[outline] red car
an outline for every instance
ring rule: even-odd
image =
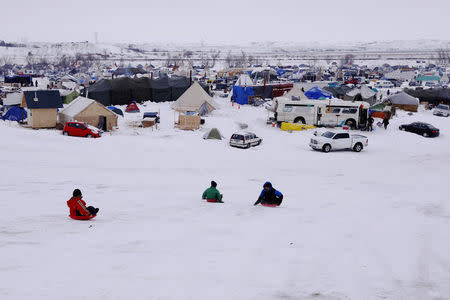
[[[96,138],[101,137],[101,131],[95,127],[92,126],[86,123],[76,122],[67,122],[63,130],[63,135],[70,136],[75,136],[92,138]]]

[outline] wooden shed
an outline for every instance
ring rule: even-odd
[[[59,91],[55,90],[36,90],[34,91],[24,91],[23,93],[21,107],[27,108],[28,112],[28,123],[31,127],[35,129],[40,128],[52,128],[56,127],[57,121],[57,112],[58,108],[63,108],[62,101]]]
[[[82,97],[78,97],[69,104],[69,105],[60,112],[59,117],[59,122],[63,124],[73,121],[84,122],[105,131],[111,131],[113,127],[117,127],[117,122],[118,116],[113,112],[104,106],[100,103],[94,100],[88,98]]]

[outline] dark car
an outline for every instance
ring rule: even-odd
[[[415,123],[408,124],[404,124],[400,126],[399,127],[400,130],[415,133],[421,135],[425,137],[435,137],[439,136],[439,129],[430,124],[421,122],[413,122]]]

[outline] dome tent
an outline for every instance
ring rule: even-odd
[[[315,86],[309,90],[305,92],[305,95],[310,99],[320,99],[327,98],[331,99],[332,98],[332,94],[319,89],[317,86]]]
[[[211,139],[222,140],[223,137],[220,132],[217,128],[212,128],[211,130],[206,133],[203,137],[203,139]]]

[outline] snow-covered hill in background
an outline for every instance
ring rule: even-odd
[[[0,64],[6,62],[22,64],[27,64],[27,57],[30,53],[37,59],[45,58],[48,62],[57,61],[64,55],[74,57],[78,54],[95,54],[101,59],[107,61],[131,61],[140,62],[151,61],[156,65],[170,57],[178,56],[185,59],[200,60],[205,55],[219,52],[218,61],[225,60],[228,54],[239,54],[243,52],[248,56],[252,56],[260,63],[293,63],[311,60],[337,60],[347,54],[354,54],[356,60],[373,60],[394,59],[398,60],[433,59],[438,49],[450,49],[450,41],[432,40],[418,40],[412,41],[353,42],[332,44],[321,42],[298,43],[282,42],[257,42],[245,44],[231,44],[187,43],[183,44],[171,43],[120,44],[116,43],[100,43],[96,44],[88,42],[60,43],[28,43],[22,44],[23,47],[0,47]]]

